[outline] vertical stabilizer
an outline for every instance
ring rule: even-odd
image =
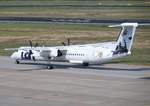
[[[139,25],[136,23],[123,23],[120,25],[115,25],[110,27],[114,27],[121,26],[122,27],[119,37],[117,41],[115,51],[114,49],[114,54],[128,53],[129,55],[131,53],[131,49],[133,41],[134,36],[136,29],[136,27]]]

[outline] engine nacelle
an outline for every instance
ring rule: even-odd
[[[62,53],[59,49],[53,48],[50,50],[49,56],[52,57],[57,57],[62,56]]]
[[[55,49],[51,49],[49,55],[51,57],[57,57],[58,55],[58,49],[57,49],[53,48]]]
[[[63,55],[61,51],[59,49],[55,48],[51,48],[48,50],[43,50],[40,52],[40,56],[45,57],[58,57]]]

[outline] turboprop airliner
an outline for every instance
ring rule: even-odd
[[[136,28],[138,25],[138,23],[121,23],[123,24],[109,26],[112,27],[121,27],[121,30],[118,38],[116,41],[99,43],[92,44],[74,45],[69,45],[50,47],[31,47],[33,46],[20,47],[14,50],[16,50],[11,56],[12,59],[15,60],[16,63],[19,64],[21,60],[38,61],[47,61],[51,62],[55,61],[62,62],[67,62],[77,64],[81,64],[85,66],[87,66],[93,64],[100,64],[104,62],[110,61],[110,60],[122,57],[127,56],[131,54],[131,48],[133,43],[133,39],[135,34]],[[53,67],[50,63],[47,68],[52,69]],[[6,49],[8,50],[12,50],[14,49],[9,48],[11,49]]]

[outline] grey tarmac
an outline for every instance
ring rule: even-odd
[[[46,69],[46,63],[41,63],[37,65],[19,64],[14,64],[12,60],[8,57],[0,56],[0,106],[150,106],[150,67],[146,66],[141,66],[121,64],[114,64],[94,65],[87,67],[65,63],[55,63],[55,69],[51,70]]]

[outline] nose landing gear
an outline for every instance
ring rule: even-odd
[[[86,63],[81,64],[84,66],[89,66],[89,63],[86,62]]]
[[[21,62],[18,60],[16,60],[15,63],[18,64]]]

